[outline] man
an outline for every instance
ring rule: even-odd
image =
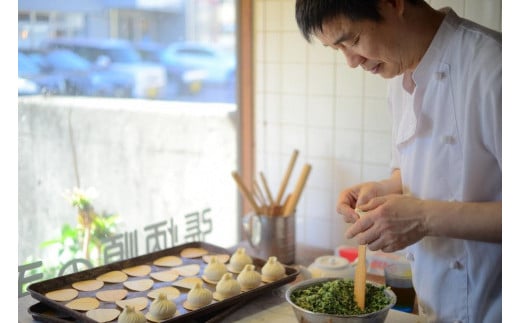
[[[406,248],[411,265],[421,313],[431,322],[501,322],[502,287],[501,216],[502,185],[501,156],[501,34],[459,17],[449,8],[435,10],[422,0],[296,0],[296,20],[303,35],[309,43],[313,35],[325,46],[342,51],[350,68],[360,67],[390,80],[388,101],[393,123],[392,134],[392,172],[390,178],[377,182],[367,182],[345,189],[338,197],[337,212],[351,225],[346,233],[346,238],[355,238],[359,244],[368,244],[369,249],[390,252]],[[355,212],[355,207],[367,212],[361,220]]]

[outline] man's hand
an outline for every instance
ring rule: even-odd
[[[368,183],[363,183],[344,190],[340,193],[337,202],[337,213],[343,216],[344,221],[348,223],[355,223],[359,218],[358,214],[355,211],[356,206],[364,204],[371,200],[374,197],[378,196],[380,189],[380,184],[376,182],[366,182]]]
[[[355,238],[359,244],[368,244],[369,250],[381,250],[385,252],[391,252],[402,249],[418,241],[428,234],[425,224],[424,213],[422,210],[423,201],[406,195],[396,194],[373,197],[368,203],[361,205],[358,204],[358,208],[366,212],[364,216],[356,221],[346,232],[346,238],[350,239]]]

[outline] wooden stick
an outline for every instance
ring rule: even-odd
[[[310,172],[311,168],[310,164],[305,164],[300,175],[295,189],[290,198],[284,211],[284,216],[288,216],[294,212],[297,204],[305,185],[307,179]]]
[[[366,245],[358,245],[358,261],[356,267],[354,281],[354,298],[358,306],[363,311],[365,307],[366,281]]]
[[[262,202],[263,206],[268,206],[267,200],[266,199],[257,181],[255,179],[254,182],[254,189],[253,191],[257,193]]]
[[[275,203],[276,205],[280,205],[284,193],[290,177],[294,167],[296,160],[298,156],[299,152],[298,150],[294,150],[291,157],[289,164],[278,192],[278,194]]]
[[[264,207],[265,205],[262,201],[258,194],[256,189],[253,188],[252,193],[252,195],[260,209]]]
[[[366,245],[358,245],[358,261],[356,267],[354,281],[354,298],[358,306],[361,310],[365,310],[366,285]],[[356,211],[361,218],[365,214],[366,213],[356,208],[355,212]]]
[[[289,201],[292,195],[293,194],[289,193],[286,198],[284,202],[282,207],[282,211],[281,213],[282,215],[285,214],[285,211],[287,207]]]
[[[252,195],[245,185],[237,172],[232,172],[232,175],[236,182],[240,190],[249,202],[253,208],[256,214],[260,214],[260,209],[254,200],[253,196]]]
[[[271,193],[269,188],[265,177],[263,173],[264,172],[260,172],[260,177],[264,186],[265,192],[266,190],[267,195],[270,205],[273,205],[274,203]]]

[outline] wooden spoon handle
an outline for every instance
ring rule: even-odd
[[[360,309],[365,310],[366,282],[366,245],[358,245],[358,261],[356,267],[355,275],[354,280],[354,298]],[[356,208],[356,213],[361,217],[365,215],[365,212],[361,210]]]
[[[354,282],[354,298],[360,309],[364,310],[365,308],[366,281],[366,245],[358,245],[358,261],[356,267]]]

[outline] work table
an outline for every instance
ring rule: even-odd
[[[261,295],[253,301],[246,302],[245,304],[237,304],[238,306],[232,307],[218,314],[206,322],[243,322],[254,323],[258,322],[283,323],[297,323],[296,317],[293,313],[291,306],[285,300],[285,292],[290,285],[284,285]],[[332,250],[308,246],[299,246],[296,250],[296,262],[298,265],[307,266],[311,264],[317,256],[334,254]],[[29,307],[38,302],[29,295],[18,299],[18,322],[23,323],[31,323],[36,322],[27,311]],[[391,310],[385,322],[392,323],[417,323],[421,321],[417,315],[413,315],[393,310]],[[367,278],[372,281],[383,283],[384,277],[369,274]],[[239,246],[247,247],[246,243],[240,243]],[[296,281],[302,280],[300,275]]]

